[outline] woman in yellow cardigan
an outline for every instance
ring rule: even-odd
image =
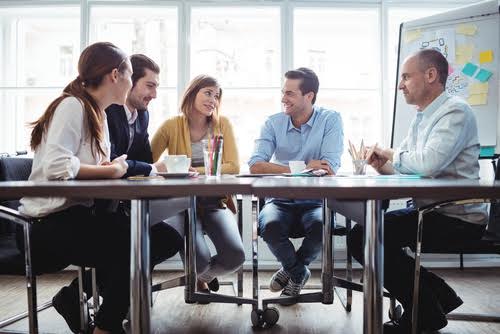
[[[165,121],[155,134],[151,143],[154,162],[158,160],[163,153],[175,155],[186,155],[191,158],[192,166],[201,174],[205,173],[203,158],[202,140],[221,134],[223,138],[223,146],[221,170],[222,174],[239,174],[239,165],[237,148],[231,124],[227,118],[218,114],[222,96],[222,90],[216,79],[205,75],[199,75],[191,81],[182,98],[180,110],[181,114]],[[196,262],[198,277],[198,290],[205,292],[218,290],[217,276],[233,272],[239,268],[244,261],[244,251],[234,214],[234,205],[230,198],[216,198],[208,197],[198,199],[198,213],[196,243]],[[166,220],[183,236],[184,234],[184,217],[183,213]],[[211,239],[217,251],[216,255],[212,256],[205,240],[203,232]]]

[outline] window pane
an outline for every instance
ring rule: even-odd
[[[254,142],[259,136],[261,127],[268,116],[280,112],[280,93],[279,89],[225,89],[221,107],[221,114],[227,116],[231,121],[236,139],[240,160],[240,172],[248,172],[248,161],[254,149]]]
[[[79,32],[80,26],[79,9],[74,7],[62,7],[56,8],[12,8],[0,9],[0,18],[4,32],[0,50],[2,61],[0,75],[0,86],[37,87],[64,86],[75,77],[80,48]]]
[[[177,22],[177,8],[169,7],[148,7],[129,6],[125,7],[115,5],[111,6],[92,6],[90,13],[90,42],[107,41],[115,44],[129,54],[143,53],[160,65],[160,85],[164,87],[177,87],[177,60],[178,43]]]
[[[320,87],[327,88],[378,88],[380,75],[380,41],[378,8],[351,8],[347,9],[335,8],[297,8],[294,12],[294,67],[304,66],[312,68],[318,75],[320,79]]]
[[[30,90],[19,89],[15,90],[0,90],[0,104],[4,110],[13,110],[16,112],[2,113],[2,122],[0,122],[0,152],[5,152],[12,153],[17,150],[26,150],[30,152],[29,145],[31,130],[28,126],[28,123],[36,120],[41,116],[52,100],[60,95],[62,89],[44,89]]]
[[[381,142],[381,124],[380,95],[378,91],[362,90],[345,90],[323,89],[318,96],[317,104],[330,107],[339,112],[342,117],[344,128],[344,153],[342,156],[342,163],[340,171],[345,171],[350,172],[352,167],[351,159],[347,151],[347,140],[350,140],[358,148],[362,138],[366,146]]]
[[[250,7],[240,8],[229,7],[205,8],[192,8],[191,29],[191,77],[204,73],[215,76],[225,88],[230,87],[276,87],[280,85],[280,10],[276,7],[254,8]]]

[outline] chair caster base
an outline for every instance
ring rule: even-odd
[[[390,320],[393,321],[399,321],[402,316],[403,311],[401,305],[397,305],[394,309],[390,308],[389,309],[388,315]]]
[[[253,328],[262,328],[264,327],[269,328],[275,325],[279,319],[280,315],[278,309],[273,307],[270,307],[263,310],[258,309],[252,310],[251,315],[251,320]]]

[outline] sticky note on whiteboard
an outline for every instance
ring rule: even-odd
[[[482,105],[486,105],[487,103],[487,94],[474,94],[470,95],[468,99],[467,98],[468,103],[472,106]]]
[[[456,33],[464,35],[471,36],[475,35],[477,31],[477,26],[474,24],[461,24],[456,27]]]
[[[481,68],[477,74],[476,74],[475,78],[480,81],[484,83],[485,82],[487,82],[492,75],[492,72],[491,72],[487,70],[482,68],[482,70]]]
[[[463,68],[462,71],[465,75],[472,77],[473,77],[478,68],[478,66],[471,63],[466,63]]]
[[[458,64],[462,65],[472,60],[474,49],[474,45],[472,44],[459,44],[458,46],[457,44],[455,51],[456,55],[455,59],[455,63]]]
[[[417,30],[413,30],[407,31],[405,32],[404,39],[405,43],[409,43],[422,37],[422,33],[420,29],[415,29]]]
[[[493,61],[493,52],[492,50],[488,50],[486,51],[480,52],[479,58],[479,62],[482,64],[483,63],[488,63]]]
[[[487,94],[488,92],[489,85],[488,82],[484,82],[486,83],[474,83],[469,86],[469,92],[471,95],[474,94]]]

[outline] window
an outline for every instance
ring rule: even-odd
[[[280,7],[244,7],[194,7],[191,13],[191,78],[199,74],[210,74],[220,81],[223,91],[223,97],[221,107],[221,114],[229,117],[233,125],[240,157],[240,165],[242,171],[248,170],[247,162],[253,150],[253,144],[258,135],[266,117],[280,111],[281,60],[280,41]]]
[[[142,53],[154,60],[160,67],[160,84],[157,96],[149,105],[150,117],[149,133],[152,136],[165,119],[177,112],[178,48],[178,36],[177,7],[125,6],[96,6],[91,6],[90,15],[90,43],[101,41],[108,41],[113,43],[129,54]]]

